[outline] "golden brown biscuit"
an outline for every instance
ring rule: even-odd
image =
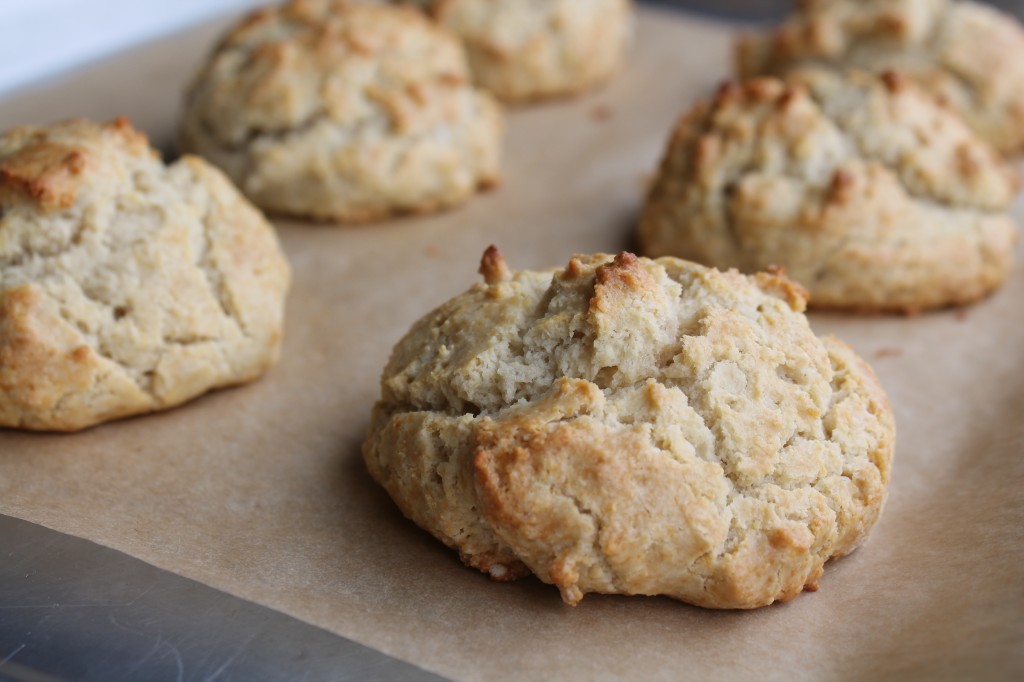
[[[502,116],[493,98],[472,88],[462,46],[410,7],[350,5],[342,0],[293,0],[286,5],[257,12],[227,34],[190,89],[182,128],[182,146],[220,166],[257,205],[274,212],[349,222],[379,220],[395,214],[429,212],[461,204],[479,189],[498,182]]]
[[[775,30],[762,35],[745,37],[737,43],[737,67],[741,79],[762,75],[784,75],[794,69],[815,66],[845,70],[853,68],[877,72],[897,70],[907,73],[922,87],[955,109],[980,136],[1005,153],[1024,150],[1024,29],[1015,18],[983,4],[959,0],[802,0],[799,10]]]
[[[284,298],[289,282],[289,271],[272,228],[219,171],[191,156],[165,167],[143,136],[121,119],[105,126],[78,119],[48,127],[20,127],[0,136],[0,426],[40,430],[76,430],[116,418],[172,407],[212,389],[253,380],[276,360],[280,347]]]
[[[461,553],[464,562],[502,581],[532,573],[559,588],[566,603],[575,604],[588,592],[665,595],[710,608],[752,608],[791,598],[816,586],[828,558],[846,554],[862,543],[883,507],[893,454],[894,424],[888,401],[870,368],[839,340],[814,336],[803,313],[805,292],[781,276],[765,273],[750,278],[668,257],[654,261],[627,254],[576,256],[562,270],[511,272],[492,246],[480,266],[485,281],[419,320],[395,348],[382,377],[382,391],[362,453],[370,472],[409,518]]]
[[[829,71],[807,71],[794,75],[788,85],[772,78],[725,85],[713,101],[700,103],[679,122],[673,134],[639,223],[639,236],[645,256],[675,255],[721,268],[734,267],[750,273],[778,264],[811,292],[811,306],[872,311],[913,311],[974,301],[1001,285],[1010,270],[1018,231],[1008,212],[1016,190],[1016,177],[1008,165],[953,114],[941,108],[904,78],[892,73],[879,78],[862,72],[841,76]]]
[[[608,80],[623,67],[633,31],[633,9],[631,0],[424,0],[402,0],[424,7],[444,26],[464,40],[475,82],[507,102],[521,102],[579,93]]]

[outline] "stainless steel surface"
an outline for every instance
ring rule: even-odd
[[[425,681],[445,679],[357,643],[149,565],[124,554],[20,520],[0,515],[0,679],[27,682],[58,680],[93,680],[107,682],[118,680],[382,680]]]

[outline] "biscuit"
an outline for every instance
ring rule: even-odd
[[[650,260],[629,254],[576,256],[561,270],[511,272],[492,246],[480,267],[486,280],[419,320],[393,350],[362,454],[373,478],[387,490],[406,516],[461,553],[462,561],[502,581],[532,573],[558,587],[566,603],[576,604],[586,592],[665,595],[710,608],[751,608],[793,598],[805,589],[816,589],[825,562],[860,546],[878,517],[886,495],[895,438],[892,410],[871,369],[840,340],[815,337],[804,315],[805,292],[780,275],[765,273],[752,277],[712,269],[674,258]]]
[[[580,93],[608,80],[623,67],[634,29],[632,0],[544,0],[529,2],[518,0],[404,0],[425,8],[444,26],[460,37],[465,43],[474,81],[506,102],[521,102]]]
[[[762,75],[782,76],[796,68],[812,65],[844,69],[854,68],[879,73],[892,69],[908,73],[918,84],[957,111],[981,137],[1004,152],[1024,152],[1024,30],[1015,18],[980,3],[952,0],[802,0],[800,9],[773,32],[741,38],[736,47],[737,66],[741,79]]]
[[[357,222],[380,220],[396,214],[432,212],[463,203],[479,189],[497,183],[503,122],[499,106],[490,96],[471,87],[463,47],[411,7],[348,5],[344,0],[295,0],[283,6],[256,12],[226,35],[188,92],[181,134],[182,148],[200,154],[223,169],[255,203],[268,211],[318,219]]]
[[[124,118],[104,126],[79,119],[47,127],[21,127],[0,136],[0,426],[37,430],[73,431],[112,419],[173,407],[211,389],[253,380],[278,358],[284,298],[289,282],[289,269],[272,228],[218,170],[191,156],[167,166]]]
[[[778,264],[811,292],[811,306],[864,311],[910,312],[970,302],[985,295],[1004,282],[1012,264],[1018,229],[1007,212],[1016,191],[1017,176],[1002,158],[957,118],[896,73],[876,77],[860,71],[843,76],[833,72],[816,70],[795,74],[788,85],[772,78],[725,85],[713,101],[700,103],[677,123],[637,228],[643,253],[650,256],[675,255],[718,267],[753,272]]]

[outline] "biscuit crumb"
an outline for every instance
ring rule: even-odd
[[[875,351],[875,358],[880,359],[890,357],[901,357],[903,354],[903,349],[892,347],[882,347]]]
[[[429,257],[434,258],[438,257],[441,253],[440,249],[437,245],[433,244],[428,244],[424,250],[424,254]]]
[[[609,106],[601,104],[590,110],[590,119],[598,123],[607,121],[612,118],[613,112]]]

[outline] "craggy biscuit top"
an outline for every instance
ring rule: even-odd
[[[752,278],[671,258],[649,260],[628,254],[575,257],[561,270],[511,272],[496,252],[488,251],[480,268],[485,281],[417,322],[394,350],[382,378],[382,392],[363,451],[370,471],[409,517],[461,552],[464,561],[502,580],[531,572],[559,587],[566,602],[575,603],[587,592],[667,595],[709,607],[752,607],[794,597],[806,587],[814,589],[826,559],[849,552],[863,540],[881,508],[893,453],[893,420],[887,400],[869,368],[838,340],[815,338],[802,314],[806,293],[779,274],[764,273]]]
[[[529,2],[518,0],[402,0],[424,8],[442,25],[464,41],[475,81],[506,101],[525,101],[580,92],[608,78],[621,67],[632,36],[632,0],[536,0]]]
[[[166,167],[141,135],[124,118],[104,125],[78,120],[47,127],[22,127],[0,136],[0,425],[37,429],[72,430],[117,417],[173,406],[208,389],[253,378],[275,359],[279,345],[283,299],[290,277],[272,229],[217,170],[190,156]]]
[[[738,71],[743,78],[772,73],[778,75],[810,64],[881,71],[895,69],[909,73],[919,84],[957,110],[979,134],[1004,151],[1016,151],[1024,147],[1024,28],[1012,17],[980,3],[957,0],[804,0],[795,14],[769,34],[742,39],[737,46]]]
[[[713,100],[701,103],[680,120],[672,136],[638,229],[647,254],[689,257],[713,265],[755,271],[773,263],[785,266],[792,277],[810,288],[813,304],[880,309],[916,309],[976,298],[1003,280],[1011,261],[1017,231],[1007,212],[1019,184],[1011,167],[951,112],[939,107],[906,78],[892,71],[877,77],[860,71],[841,76],[829,71],[814,69],[793,74],[786,83],[769,77],[725,85]],[[965,282],[935,282],[958,271]]]
[[[20,202],[45,212],[71,208],[81,191],[88,192],[93,184],[109,182],[108,173],[128,174],[133,164],[159,163],[156,153],[150,149],[146,137],[133,129],[126,118],[118,118],[109,126],[98,127],[90,122],[81,120],[71,121],[55,128],[22,127],[13,129],[0,137],[0,202],[7,206]],[[104,153],[107,148],[122,150],[122,155]]]
[[[204,111],[203,121],[225,145],[243,145],[256,135],[283,133],[307,126],[324,117],[351,128],[364,124],[380,125],[379,116],[383,111],[386,125],[409,133],[416,126],[428,127],[432,122],[421,114],[424,104],[433,100],[439,108],[456,106],[455,102],[427,95],[427,90],[462,88],[469,81],[465,59],[457,40],[428,22],[411,9],[353,5],[344,0],[294,0],[284,5],[256,12],[222,39],[213,58],[197,78],[189,97]]]
[[[290,214],[348,221],[376,220],[398,213],[435,210],[460,203],[477,190],[498,181],[502,116],[492,97],[471,87],[463,46],[413,8],[354,4],[339,0],[294,0],[282,6],[258,11],[227,34],[189,89],[181,130],[183,148],[203,156],[224,170],[252,200],[265,209]]]
[[[793,75],[787,82],[764,77],[741,83],[726,83],[712,100],[700,104],[677,125],[672,144],[692,147],[684,173],[704,187],[727,185],[746,174],[780,175],[819,189],[843,193],[845,164],[876,164],[890,171],[913,199],[956,207],[990,211],[1006,211],[1017,192],[1017,176],[1000,155],[976,136],[955,115],[940,108],[902,75],[890,71],[879,78],[860,71],[843,76],[820,70],[807,70]]]

